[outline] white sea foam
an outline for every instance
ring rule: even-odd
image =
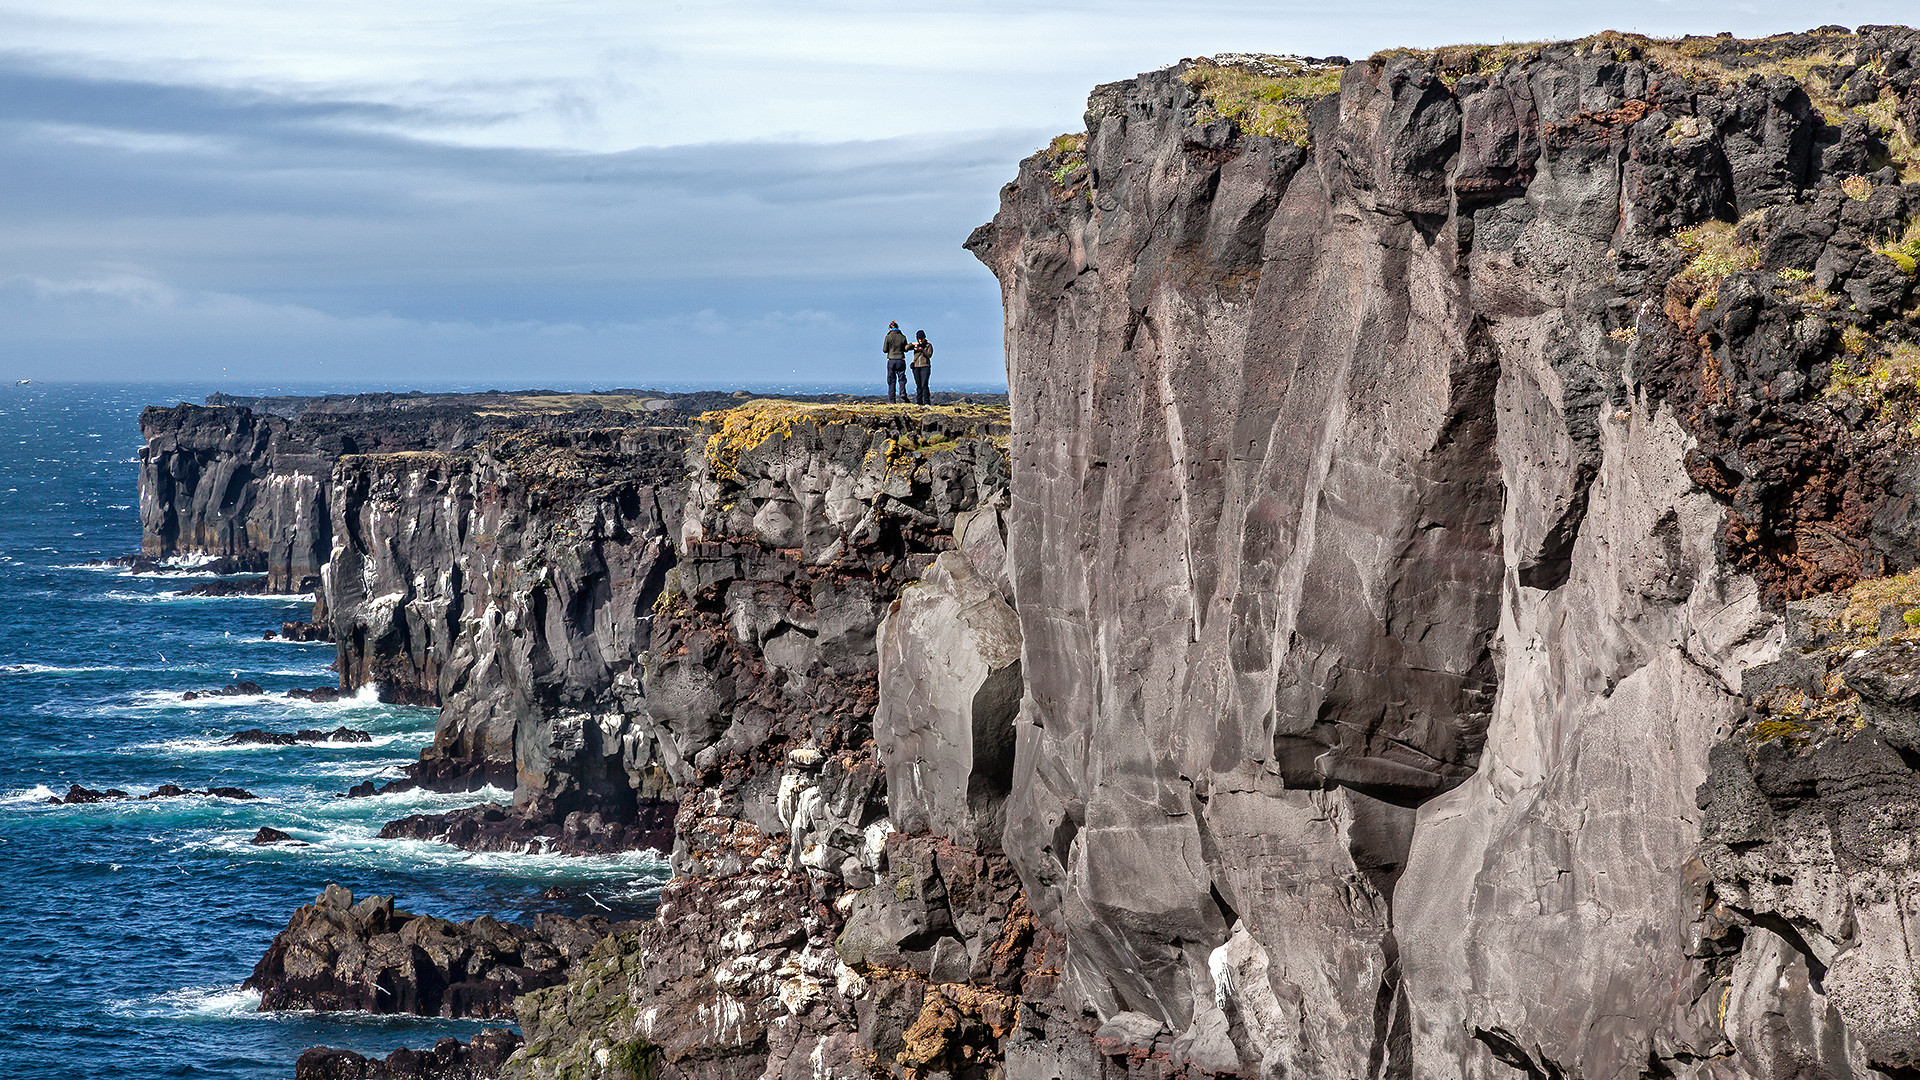
[[[167,590],[152,595],[151,599],[168,600],[216,601],[244,600],[306,604],[314,603],[314,594],[254,593],[237,593],[221,595],[194,595],[185,590]]]
[[[121,672],[135,669],[121,666],[61,665],[51,665],[28,662],[4,665],[0,665],[0,673],[9,674],[63,674]]]
[[[251,831],[236,831],[208,841],[207,846],[233,856],[292,858],[357,869],[390,869],[418,872],[425,870],[456,871],[530,881],[583,884],[603,889],[609,898],[645,898],[658,890],[670,873],[670,864],[656,852],[635,851],[606,856],[576,856],[523,852],[469,852],[435,840],[382,840],[375,835],[379,826],[362,823],[287,831],[308,843],[308,847],[276,847],[250,844]]]
[[[201,696],[194,699],[182,699],[181,692],[170,690],[146,690],[133,693],[127,707],[142,710],[159,710],[248,707],[252,708],[275,707],[276,711],[296,715],[331,715],[365,710],[385,710],[397,708],[379,702],[377,686],[367,685],[352,694],[330,702],[287,697],[283,691],[232,695],[199,691]],[[323,676],[325,672],[291,672],[287,674]],[[250,674],[242,670],[237,677],[245,680]]]
[[[175,1019],[192,1017],[231,1018],[271,1015],[259,1013],[260,997],[259,991],[247,990],[237,985],[190,987],[144,997],[109,1000],[108,1012],[125,1017],[162,1018]]]
[[[10,791],[0,796],[0,804],[45,804],[49,798],[59,797],[62,793],[44,784],[37,784],[29,788]]]

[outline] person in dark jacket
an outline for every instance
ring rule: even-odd
[[[924,330],[918,330],[912,346],[913,358],[911,365],[916,384],[916,404],[923,405],[930,405],[929,379],[933,348]]]
[[[903,403],[907,400],[905,355],[908,347],[908,340],[896,322],[890,322],[890,327],[883,341],[883,353],[887,360],[888,403]]]

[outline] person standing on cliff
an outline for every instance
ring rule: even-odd
[[[908,346],[908,340],[896,322],[892,322],[883,342],[883,353],[887,361],[888,403],[905,403],[907,399],[905,354]]]
[[[933,348],[924,330],[918,330],[912,348],[914,356],[911,365],[916,384],[916,404],[924,406],[930,404],[929,380]]]

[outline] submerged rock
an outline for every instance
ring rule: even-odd
[[[285,695],[289,698],[306,700],[318,703],[326,703],[339,701],[343,695],[337,687],[329,686],[322,686],[309,689],[297,688],[288,690]],[[343,727],[337,730],[344,731],[348,730]]]
[[[268,592],[268,578],[263,577],[197,583],[182,591],[182,595],[196,597],[220,597],[242,595],[260,595]]]
[[[293,745],[300,743],[332,742],[337,743],[366,743],[371,741],[372,736],[367,732],[342,726],[329,732],[316,729],[303,729],[293,732],[272,732],[261,729],[250,729],[238,732],[222,740],[223,744]],[[300,691],[291,691],[288,696],[300,695]]]
[[[309,846],[305,842],[297,840],[287,833],[277,829],[263,826],[248,842],[255,845],[269,845],[284,844],[298,846]]]

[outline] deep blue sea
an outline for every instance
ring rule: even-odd
[[[311,610],[303,597],[183,598],[178,592],[205,575],[137,576],[83,562],[138,552],[137,417],[143,405],[202,400],[211,387],[29,386],[0,388],[0,889],[0,1077],[290,1077],[298,1053],[320,1043],[374,1054],[479,1030],[478,1023],[347,1014],[263,1013],[239,986],[292,912],[335,881],[362,895],[392,892],[405,909],[461,920],[484,913],[517,920],[543,909],[581,915],[604,903],[628,914],[649,911],[667,871],[650,853],[598,859],[468,854],[439,844],[375,839],[383,822],[411,813],[507,797],[499,791],[447,796],[414,793],[350,800],[334,797],[360,779],[391,777],[429,741],[435,712],[359,700],[316,705],[281,697],[286,688],[334,685],[332,646],[262,641],[262,632]],[[242,787],[261,797],[255,802],[196,796],[63,807],[45,802],[72,784],[143,794],[161,785]],[[342,725],[372,732],[373,743],[282,747],[222,746],[219,740],[240,729],[333,728]],[[182,700],[183,691],[217,688],[240,678],[265,687],[264,696]],[[309,847],[257,847],[246,842],[263,825],[287,831]],[[535,894],[554,883],[568,887],[567,899],[540,901]],[[235,393],[303,392],[266,386],[232,386]]]

